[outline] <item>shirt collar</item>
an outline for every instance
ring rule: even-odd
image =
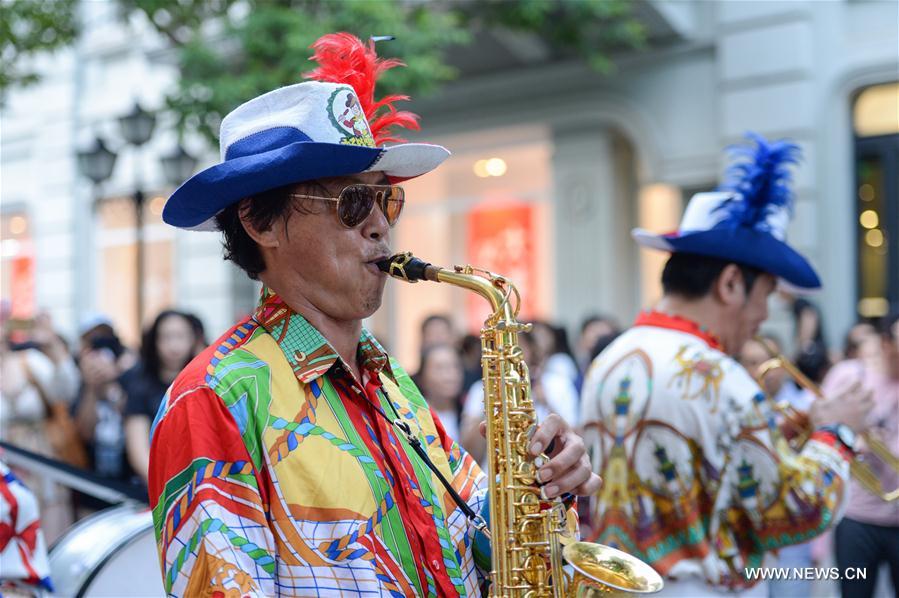
[[[291,366],[298,380],[307,384],[326,373],[335,363],[342,360],[336,351],[317,329],[313,326],[301,315],[293,310],[273,290],[263,287],[259,302],[253,318],[275,339]],[[361,332],[358,348],[358,353],[360,366],[375,375],[386,369],[387,374],[391,374],[389,360],[385,350],[364,327]],[[346,371],[352,370],[344,364]]]
[[[676,330],[698,337],[712,348],[718,350],[722,350],[721,344],[718,338],[703,327],[691,320],[680,316],[667,314],[653,310],[641,312],[637,317],[633,326],[651,326]]]

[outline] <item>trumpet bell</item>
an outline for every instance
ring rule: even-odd
[[[573,595],[583,598],[602,595],[607,596],[612,592],[649,594],[660,591],[664,585],[662,578],[653,568],[641,560],[622,551],[600,544],[585,542],[573,542],[563,547],[563,557],[575,570],[575,576],[572,585],[578,589]]]

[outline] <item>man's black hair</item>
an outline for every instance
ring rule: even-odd
[[[758,276],[763,272],[756,268],[737,263],[732,260],[695,254],[677,252],[672,254],[666,264],[662,273],[662,285],[665,295],[676,295],[690,300],[699,299],[707,295],[712,289],[712,285],[728,264],[735,264],[741,271],[748,296]]]
[[[278,219],[289,219],[292,212],[309,212],[300,208],[289,194],[297,189],[296,183],[255,194],[247,201],[234,203],[217,214],[215,218],[217,226],[223,234],[224,259],[232,261],[246,273],[252,280],[258,280],[259,274],[265,270],[265,263],[259,247],[246,231],[241,222],[240,215],[241,205],[246,204],[246,217],[258,231],[270,228]],[[305,184],[314,188],[327,190],[313,180]]]

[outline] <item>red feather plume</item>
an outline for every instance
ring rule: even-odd
[[[378,101],[374,99],[375,88],[377,80],[382,73],[397,66],[406,66],[403,62],[397,59],[382,59],[377,56],[374,42],[370,40],[367,45],[354,35],[343,32],[323,35],[312,46],[314,53],[310,60],[316,61],[319,66],[313,70],[303,74],[305,78],[319,81],[348,84],[353,87],[369,124],[376,146],[389,142],[400,142],[405,140],[394,136],[390,129],[395,126],[413,130],[419,130],[418,115],[411,112],[398,110],[393,106],[393,102],[409,100],[407,95],[388,95]]]

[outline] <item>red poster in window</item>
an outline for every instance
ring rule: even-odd
[[[11,303],[11,317],[18,319],[29,319],[35,316],[35,299],[34,258],[28,254],[12,258],[10,271]]]
[[[526,321],[532,317],[534,302],[528,300],[536,289],[536,260],[533,236],[533,206],[525,203],[508,203],[503,205],[477,208],[467,215],[467,263],[502,275],[515,284],[522,296],[522,302],[519,320]],[[468,325],[471,330],[479,330],[490,312],[490,305],[481,297],[470,293],[467,305]]]

